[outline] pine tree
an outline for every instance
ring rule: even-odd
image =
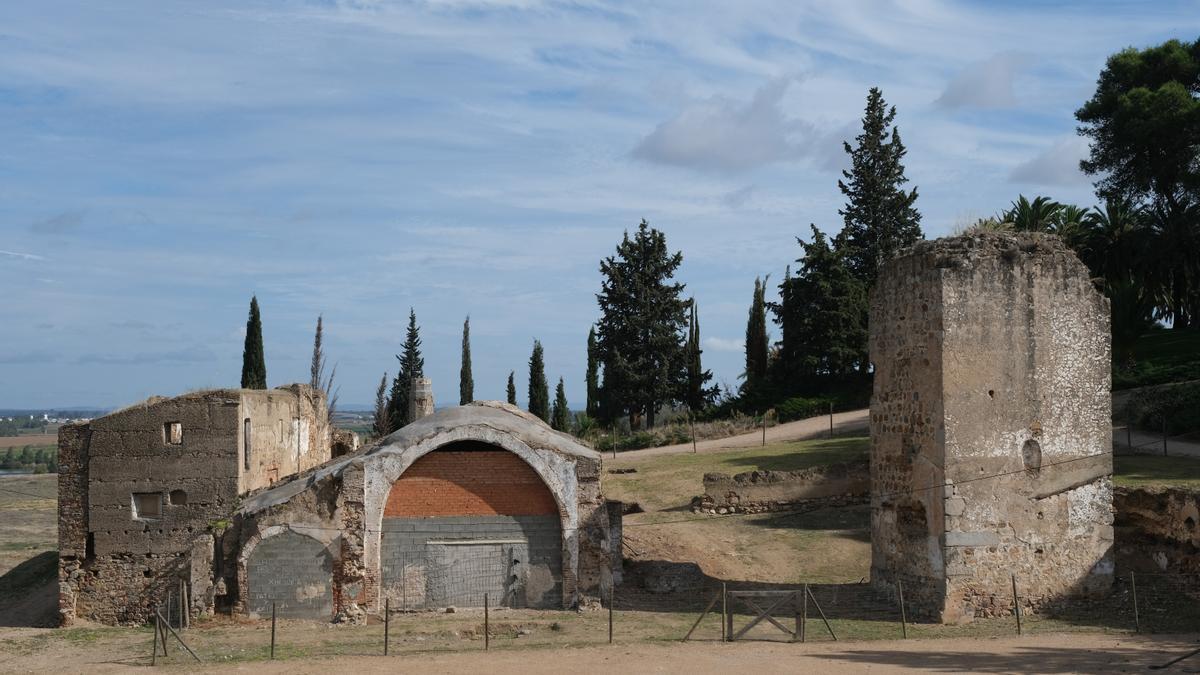
[[[556,393],[551,418],[551,426],[556,430],[565,432],[570,430],[570,413],[565,393],[564,382],[561,376],[559,382],[556,388]]]
[[[515,373],[511,370],[507,381],[506,400],[511,405],[517,405],[517,395],[514,377]]]
[[[535,339],[533,349],[529,362],[528,411],[546,422],[550,422],[550,406],[548,382],[545,375],[543,347],[539,341]]]
[[[589,331],[587,343],[586,400],[586,413],[589,417],[596,418],[599,413],[599,363],[595,327],[593,326]]]
[[[687,364],[687,392],[685,401],[691,411],[698,412],[708,407],[715,396],[715,390],[705,386],[712,378],[712,372],[703,369],[701,359],[702,351],[700,339],[700,331],[697,306],[693,299],[691,306],[688,335],[686,343]]]
[[[471,360],[469,315],[464,322],[463,329],[460,376],[460,405],[466,405],[470,403],[474,400],[472,369]]]
[[[672,280],[682,261],[681,252],[669,253],[664,235],[643,220],[632,237],[626,232],[614,255],[601,261],[602,286],[597,298],[601,313],[597,328],[597,350],[604,372],[604,382],[601,388],[601,413],[609,419],[626,412],[634,429],[644,415],[647,428],[653,426],[655,413],[663,403],[683,400],[685,393],[684,333],[687,322],[687,302],[681,296],[685,286]]]
[[[856,148],[844,142],[844,151],[851,156],[852,167],[843,171],[844,181],[839,179],[838,186],[848,201],[839,213],[843,216],[844,226],[835,243],[835,247],[843,251],[849,269],[869,288],[874,284],[879,266],[898,250],[921,239],[920,214],[916,208],[917,190],[905,191],[902,186],[907,182],[902,161],[906,153],[897,128],[892,126],[896,113],[895,107],[888,107],[877,87],[869,91],[861,132],[856,138]]]
[[[410,318],[406,333],[403,353],[396,356],[399,362],[399,369],[392,384],[388,405],[390,429],[389,433],[410,423],[410,403],[413,379],[423,377],[424,361],[420,351],[421,342],[414,312],[410,307]]]
[[[789,275],[780,286],[781,302],[772,307],[782,331],[780,358],[782,365],[780,376],[792,391],[812,392],[821,390],[823,383],[848,377],[865,369],[867,333],[866,313],[867,293],[865,286],[852,272],[844,254],[830,246],[828,240],[816,227],[812,226],[812,242],[808,243],[798,240],[803,250],[795,276]]]
[[[247,389],[266,389],[266,370],[262,334],[262,327],[259,307],[256,296],[252,296],[246,328],[241,381],[241,387]]]
[[[325,377],[326,361],[323,349],[323,317],[319,314],[315,333],[313,353],[310,368],[310,386],[314,389],[323,391],[326,395],[327,411],[327,422],[332,425],[333,417],[337,405],[338,391],[334,387],[334,382],[336,375],[336,363],[326,379]]]
[[[382,377],[376,392],[374,415],[372,429],[373,434],[377,437],[382,437],[388,434],[392,428],[389,419],[389,414],[387,396],[387,375],[386,370]]]
[[[751,393],[758,393],[766,379],[768,363],[768,346],[769,338],[766,327],[766,312],[765,293],[766,281],[756,278],[746,331],[745,354],[745,382],[744,391]]]

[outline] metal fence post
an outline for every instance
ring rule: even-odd
[[[762,446],[765,447],[766,441],[766,413],[764,413],[761,418],[762,434]]]
[[[614,587],[615,585],[610,582],[608,609],[609,609],[608,616],[608,643],[613,644],[613,623],[614,609],[613,605],[614,593]]]
[[[276,603],[272,601],[272,616],[271,633],[270,656],[271,661],[275,659],[276,633]]]
[[[907,629],[906,612],[902,581],[898,579],[898,590],[902,627],[902,638],[907,639]]]
[[[1140,633],[1140,620],[1137,596],[1136,575],[1133,571],[1130,575],[1132,595],[1135,626],[1135,632]]]
[[[488,593],[484,593],[484,605],[485,617],[484,627],[485,651],[490,649],[490,621],[489,598]]]
[[[1129,452],[1133,453],[1132,435],[1131,437],[1132,429],[1132,415],[1127,407],[1126,414],[1126,425],[1127,447]]]
[[[833,416],[834,412],[834,404],[830,401],[829,410],[829,437],[831,440],[834,436],[834,420]]]
[[[1012,588],[1014,604],[1014,611],[1016,619],[1017,629],[1017,634],[1022,636],[1022,620],[1020,603],[1017,588],[1017,583],[1015,574],[1011,575],[1012,584]]]
[[[691,430],[692,441],[693,447],[693,454],[696,454],[698,450],[697,447],[697,441],[694,420],[694,418],[691,412],[689,412],[689,422]]]
[[[385,598],[384,630],[384,648],[383,652],[386,657],[389,653],[390,613],[390,598]]]
[[[1163,448],[1164,456],[1168,456],[1167,439],[1167,421],[1166,416],[1164,413],[1163,420],[1162,432],[1163,436]]]
[[[727,641],[728,637],[727,626],[727,616],[728,612],[727,597],[727,587],[726,582],[722,582],[721,595],[722,608],[721,619],[721,637],[722,641]]]

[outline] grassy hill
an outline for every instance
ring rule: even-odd
[[[1200,379],[1200,331],[1175,331],[1164,329],[1156,329],[1142,336],[1134,349],[1134,366],[1117,370],[1113,373],[1113,386],[1115,390],[1151,385]]]

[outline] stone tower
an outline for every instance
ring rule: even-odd
[[[410,423],[434,413],[434,400],[431,379],[422,377],[413,379],[409,413]]]
[[[1066,595],[1104,591],[1112,582],[1110,333],[1108,300],[1092,285],[1086,268],[1058,238],[1047,235],[980,232],[915,245],[882,267],[870,304],[870,352],[875,371],[871,406],[872,584],[889,590],[902,581],[908,606],[927,618],[949,622],[1011,612],[1013,574],[1024,606],[1034,608]]]

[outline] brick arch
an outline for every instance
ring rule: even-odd
[[[480,441],[457,441],[441,447],[420,457],[393,483],[384,506],[384,516],[417,518],[443,516],[500,515],[520,516],[531,515],[560,515],[559,507],[548,486],[533,468],[517,455],[505,449]]]

